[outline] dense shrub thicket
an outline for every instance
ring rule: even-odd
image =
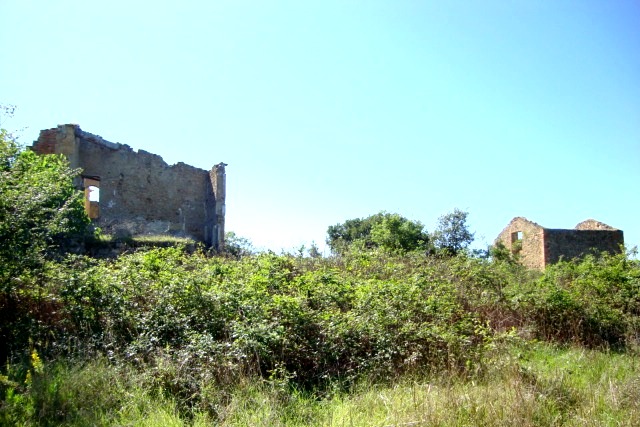
[[[544,275],[537,281],[527,281],[513,285],[509,291],[510,301],[513,309],[518,311],[524,320],[535,327],[535,333],[538,338],[563,342],[572,342],[590,346],[609,346],[621,348],[629,344],[637,345],[640,329],[640,266],[637,260],[629,260],[624,254],[614,255],[603,254],[599,257],[589,256],[579,262],[562,262],[547,268]]]
[[[48,360],[59,356],[85,358],[100,355],[120,366],[136,366],[146,372],[149,389],[158,390],[190,407],[212,404],[207,393],[234,384],[249,376],[320,392],[338,384],[344,386],[363,376],[384,381],[405,374],[419,375],[445,370],[471,376],[484,370],[484,360],[500,333],[516,330],[526,337],[595,346],[625,346],[637,343],[640,311],[640,265],[624,255],[589,257],[581,262],[563,262],[542,273],[527,272],[515,264],[460,255],[455,257],[428,257],[416,252],[400,256],[381,251],[352,251],[339,258],[315,259],[266,253],[235,259],[208,256],[201,252],[191,253],[175,247],[142,251],[110,260],[100,260],[70,255],[65,262],[48,262],[38,276],[21,276],[22,285],[11,306],[1,305],[6,334],[1,346],[13,363],[37,356]],[[8,375],[1,393],[21,391],[27,369]]]
[[[71,257],[64,263],[51,263],[43,273],[44,281],[28,285],[33,292],[21,299],[14,311],[25,313],[14,324],[14,334],[7,343],[12,354],[35,345],[41,354],[88,352],[100,351],[141,363],[152,362],[155,356],[179,358],[188,366],[205,364],[220,380],[249,372],[267,376],[275,373],[289,376],[302,385],[316,385],[335,378],[350,379],[364,372],[386,376],[418,368],[467,369],[479,360],[490,334],[479,315],[468,309],[469,301],[436,260],[400,259],[377,253],[364,253],[338,260],[312,260],[268,253],[236,260],[209,258],[201,253],[189,255],[177,248],[164,248],[122,256],[114,261],[100,261],[82,257]]]
[[[73,181],[79,170],[71,170],[67,160],[61,155],[38,156],[31,151],[23,150],[7,131],[0,129],[0,361],[4,362],[14,349],[22,349],[24,342],[30,338],[29,331],[48,327],[51,320],[38,318],[37,311],[31,309],[41,303],[39,292],[47,278],[41,277],[46,265],[52,260],[62,258],[69,247],[76,245],[89,233],[89,220],[84,210],[81,193],[74,188]],[[0,106],[0,113],[7,108]]]

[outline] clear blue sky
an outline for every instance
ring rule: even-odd
[[[423,222],[432,232],[439,216],[457,207],[470,212],[469,223],[481,246],[490,242],[514,216],[524,216],[549,228],[571,228],[586,218],[594,218],[624,230],[628,246],[640,245],[640,4],[637,0],[424,1],[160,1],[0,0],[2,63],[0,70],[0,103],[18,105],[16,116],[4,125],[11,130],[26,127],[20,141],[30,145],[41,129],[72,122],[105,139],[159,154],[170,164],[180,161],[207,169],[222,161],[227,163],[227,229],[251,239],[258,248],[291,249],[313,242],[323,245],[328,225],[386,210]]]

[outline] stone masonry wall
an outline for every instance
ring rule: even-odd
[[[592,230],[586,229],[576,230],[554,229],[544,229],[545,259],[545,265],[556,263],[561,259],[568,260],[581,257],[594,251],[602,252],[617,253],[621,253],[621,246],[624,242],[623,233],[621,230],[608,229],[598,229]]]
[[[543,228],[539,225],[522,217],[515,217],[500,234],[496,240],[496,242],[500,241],[513,255],[517,257],[524,266],[531,269],[544,269],[545,262],[543,248]]]
[[[588,219],[576,225],[575,230],[616,230],[616,229],[606,224],[596,220],[592,219]]]
[[[79,188],[99,183],[99,197],[96,224],[107,233],[119,236],[153,234],[165,234],[191,238],[221,249],[224,236],[224,164],[214,167],[211,172],[180,163],[170,166],[159,156],[142,150],[136,151],[125,145],[108,142],[97,136],[83,131],[76,125],[65,125],[43,131],[31,149],[40,154],[60,153],[66,155],[72,167],[82,168],[82,176],[77,183]]]

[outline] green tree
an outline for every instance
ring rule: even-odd
[[[413,250],[426,248],[428,240],[428,235],[423,231],[424,227],[420,222],[408,220],[398,214],[389,214],[382,217],[381,221],[374,223],[371,230],[371,240],[379,247],[385,248],[394,251],[405,252]]]
[[[469,213],[456,208],[453,212],[441,216],[438,221],[438,225],[433,236],[434,243],[437,250],[451,254],[456,254],[465,249],[473,242],[475,233],[471,233],[466,222]]]
[[[350,219],[343,223],[330,226],[327,232],[327,243],[333,252],[340,254],[354,246],[358,246],[368,249],[380,247],[387,250],[403,252],[419,249],[424,249],[428,248],[429,237],[422,223],[410,220],[398,214],[381,212],[365,218]]]
[[[372,247],[373,243],[370,238],[372,223],[376,221],[381,214],[380,213],[363,219],[359,218],[346,220],[345,222],[328,227],[327,234],[327,238],[326,242],[334,253],[340,253],[344,251],[350,246],[356,242],[360,242],[366,247]]]
[[[229,231],[225,233],[225,238],[224,249],[223,253],[231,257],[236,259],[240,259],[246,256],[249,256],[255,253],[255,249],[251,241],[244,237],[238,236],[234,231]]]
[[[72,181],[79,171],[70,169],[67,160],[62,156],[53,155],[39,156],[28,150],[21,150],[14,138],[5,130],[0,130],[0,242],[0,278],[3,289],[6,290],[12,278],[40,266],[46,258],[63,249],[63,244],[73,237],[83,236],[90,222],[84,210],[82,193],[76,190]]]
[[[52,307],[59,307],[59,297],[53,296],[45,276],[47,263],[65,252],[75,240],[84,237],[90,222],[84,210],[82,193],[75,189],[73,182],[79,171],[70,169],[66,158],[57,155],[39,156],[31,151],[21,149],[15,138],[5,130],[0,131],[0,363],[4,363],[9,354],[14,350],[24,349],[38,333],[42,321],[51,316]],[[0,115],[7,112],[7,108],[0,108]]]
[[[310,248],[308,250],[309,257],[316,259],[318,258],[322,258],[322,253],[316,243],[312,241]]]

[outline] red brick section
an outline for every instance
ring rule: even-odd
[[[56,137],[58,130],[57,128],[51,128],[53,129],[42,130],[37,141],[33,145],[32,150],[39,154],[55,154]]]

